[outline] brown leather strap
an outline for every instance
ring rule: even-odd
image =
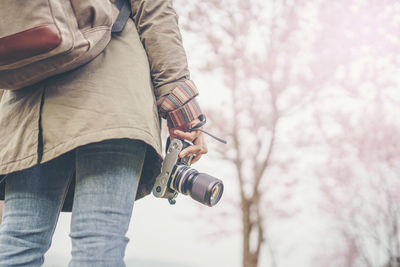
[[[61,36],[56,25],[52,24],[45,25],[41,25],[24,31],[0,38],[0,64],[4,65],[8,64],[24,59],[44,53],[46,53],[52,50],[58,46],[61,42]]]

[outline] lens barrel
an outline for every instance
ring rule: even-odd
[[[174,178],[173,185],[174,189],[183,194],[189,195],[195,200],[201,203],[211,207],[217,204],[221,198],[223,193],[223,182],[220,180],[212,176],[205,173],[199,173],[197,170],[193,169],[186,165],[178,165],[175,171],[176,171],[175,180]]]

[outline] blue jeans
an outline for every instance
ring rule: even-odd
[[[74,171],[76,170],[76,179],[74,201],[71,220],[72,259],[68,266],[108,266],[112,267],[125,266],[123,259],[126,246],[129,240],[125,235],[128,229],[140,176],[145,156],[146,144],[140,141],[125,139],[117,139],[95,143],[80,147],[49,162],[29,169],[11,174],[7,177],[3,220],[0,226],[0,266],[42,266],[44,259],[44,255],[51,245],[51,241],[63,202]]]

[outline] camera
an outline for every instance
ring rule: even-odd
[[[154,196],[161,198],[167,198],[170,204],[175,204],[178,193],[180,193],[191,196],[191,198],[205,205],[212,207],[218,203],[222,196],[224,187],[222,181],[208,174],[199,172],[196,170],[190,167],[192,156],[187,156],[183,158],[179,158],[179,153],[191,144],[183,140],[177,139],[171,141],[168,137],[167,143],[166,156],[163,163],[160,175],[156,179],[153,189]]]

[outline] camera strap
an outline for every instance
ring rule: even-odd
[[[125,25],[127,22],[132,13],[130,4],[128,1],[124,0],[116,0],[114,3],[114,4],[119,10],[120,11],[118,16],[116,20],[113,25],[112,30],[113,33],[120,33],[124,29]]]
[[[227,144],[227,141],[220,138],[210,133],[205,131],[205,130],[200,129],[207,121],[206,115],[202,114],[197,118],[201,121],[194,126],[190,126],[188,130],[190,132],[194,130],[200,131],[210,136],[218,141],[222,143]]]

